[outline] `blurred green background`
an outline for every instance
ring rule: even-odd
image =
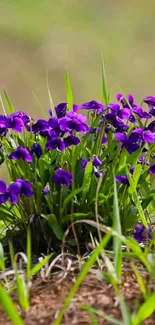
[[[49,104],[46,85],[46,70],[48,70],[50,86],[55,104],[65,100],[64,68],[69,71],[74,95],[74,101],[78,104],[95,98],[101,100],[101,72],[100,51],[103,49],[109,89],[112,101],[121,86],[125,92],[135,94],[138,102],[147,95],[155,95],[155,38],[154,34],[155,26],[155,0],[133,0],[20,0],[0,0],[0,90],[2,94],[4,85],[17,109],[26,111],[35,117],[39,117],[40,113],[33,91],[47,111]]]

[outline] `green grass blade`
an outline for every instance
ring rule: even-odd
[[[32,91],[32,93],[34,96],[40,110],[42,114],[45,119],[47,118],[47,114],[45,113],[44,109],[37,96],[34,91],[33,93]],[[51,105],[50,106],[51,108]]]
[[[97,258],[101,252],[104,247],[106,246],[109,241],[111,237],[111,234],[107,233],[109,234],[106,234],[98,246],[88,260],[81,271],[76,281],[72,287],[61,309],[56,320],[53,325],[60,325],[64,314],[67,309],[68,308],[73,297],[77,291],[85,277],[89,271],[89,270],[95,262]]]
[[[152,314],[155,310],[155,293],[153,293],[140,307],[135,317],[132,322],[132,325],[137,325],[142,324],[144,320],[151,316]]]
[[[98,310],[97,310],[94,308],[90,306],[84,306],[86,305],[80,307],[84,310],[87,310],[87,312],[89,308],[89,312],[91,309],[91,312],[99,316],[104,318],[105,319],[109,322],[116,325],[125,325],[125,324],[118,320],[112,317],[111,317],[102,311]]]
[[[46,81],[48,93],[50,105],[50,107],[52,111],[52,116],[56,116],[55,107],[54,109],[54,104],[50,90],[48,76],[48,71],[46,74]]]
[[[114,177],[114,194],[113,211],[113,228],[120,236],[122,235],[120,217],[118,201],[118,197],[117,192],[116,181]],[[118,279],[119,280],[121,276],[121,272],[122,256],[121,241],[118,237],[114,236],[113,239],[114,255],[114,259],[116,272]]]
[[[12,242],[9,242],[9,249],[11,261],[12,267],[14,270],[15,272],[17,269],[17,268],[15,260],[15,256]]]
[[[94,312],[92,308],[90,307],[92,306],[87,305],[83,305],[82,307],[81,305],[81,309],[87,311],[89,315],[91,321],[91,325],[99,325],[98,321],[97,320]]]
[[[29,307],[29,291],[28,284],[26,283],[24,278],[17,273],[16,276],[16,281],[18,296],[19,302],[21,307],[26,311],[28,311]]]
[[[5,116],[7,116],[7,115],[3,101],[1,94],[0,97],[0,102]]]
[[[15,110],[12,103],[11,102],[7,93],[5,89],[4,92],[4,93],[7,105],[8,109],[8,113],[11,114],[15,112]]]
[[[139,284],[139,287],[145,299],[147,298],[147,292],[146,288],[145,283],[142,276],[141,275],[136,266],[134,263],[131,263],[132,268],[136,276],[138,284]]]
[[[101,55],[102,69],[102,91],[103,103],[106,105],[108,105],[109,101],[109,96],[107,88],[107,83],[105,70],[105,66],[104,61],[103,54],[101,51]]]
[[[137,193],[135,184],[130,174],[128,167],[126,165],[126,169],[129,182],[130,186],[131,194],[134,202],[138,211],[139,215],[140,218],[144,226],[147,227],[147,222],[143,209],[139,200],[138,195]]]
[[[41,269],[50,259],[53,255],[53,253],[52,253],[47,256],[39,263],[32,268],[30,272],[30,276],[32,276],[38,273]]]
[[[5,258],[3,246],[1,242],[0,243],[0,270],[4,272],[5,270]]]
[[[27,277],[28,281],[30,279],[31,265],[32,259],[31,244],[31,233],[30,228],[28,228],[27,233]]]
[[[69,75],[67,71],[68,70],[65,70],[65,74],[66,88],[66,93],[68,108],[68,110],[72,110],[73,108],[73,96],[70,80]]]
[[[119,302],[122,315],[124,324],[127,325],[131,325],[132,323],[131,315],[128,308],[123,296],[120,296],[119,298]]]
[[[22,320],[17,311],[16,307],[15,307],[13,302],[9,295],[6,293],[1,284],[0,285],[0,303],[3,307],[8,316],[11,320],[14,325],[24,325],[23,321]]]

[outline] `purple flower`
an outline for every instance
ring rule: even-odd
[[[115,138],[120,142],[122,143],[122,149],[124,148],[129,152],[127,153],[131,154],[136,151],[139,147],[140,146],[136,143],[134,142],[137,140],[133,139],[130,139],[130,135],[129,138],[126,134],[120,133],[119,132],[115,134]]]
[[[95,174],[96,178],[100,178],[102,176],[102,172],[98,171],[94,171],[94,176]]]
[[[33,195],[32,188],[32,184],[29,182],[22,179],[17,179],[15,182],[11,183],[8,189],[8,191],[13,193],[17,195],[24,195],[28,197],[32,196]]]
[[[61,151],[65,150],[65,145],[63,141],[61,139],[57,138],[50,138],[48,142],[47,140],[46,147],[47,149],[52,150],[59,149]]]
[[[128,108],[126,107],[130,107],[129,106],[126,99],[125,100],[124,95],[119,93],[119,94],[116,95],[117,100],[123,105],[121,106]],[[132,105],[133,107],[134,102],[134,98],[130,93],[127,97],[128,101],[131,107]]]
[[[27,162],[30,163],[32,162],[32,158],[30,152],[26,149],[24,147],[20,147],[20,146],[16,148],[8,157],[9,159],[14,160],[18,160],[22,159]]]
[[[28,197],[32,196],[33,195],[32,188],[32,184],[28,182],[21,179],[17,179],[16,181],[11,183],[7,190],[6,184],[2,181],[0,181],[0,192],[3,194],[0,194],[0,204],[4,204],[5,203],[10,199],[10,201],[12,204],[16,204],[18,203],[19,195],[24,195]]]
[[[0,193],[5,193],[7,188],[5,182],[1,180],[0,181]]]
[[[36,123],[32,125],[32,132],[35,133],[42,131],[47,131],[49,130],[49,126],[48,122],[42,119],[39,119]]]
[[[153,132],[155,132],[155,121],[153,121],[148,125],[147,130],[149,130]]]
[[[140,128],[135,128],[137,129],[134,129],[131,133],[129,137],[130,139],[130,141],[143,141],[147,143],[153,143],[155,139],[154,136],[154,135],[151,131],[147,130],[149,131],[144,131],[144,130]]]
[[[128,120],[131,114],[131,113],[130,109],[126,108],[122,108],[124,109],[120,109],[117,113],[117,116],[121,119]]]
[[[54,108],[58,119],[66,116],[67,108],[67,103],[61,103]],[[77,106],[79,105],[73,104],[73,110],[75,113],[78,109],[79,107]],[[52,111],[50,108],[49,113],[52,117]]]
[[[6,185],[4,181],[0,180],[0,204],[4,204],[8,201],[9,197],[9,194],[7,193],[7,189]]]
[[[46,195],[49,193],[49,187],[46,186],[42,191],[43,194]]]
[[[126,124],[125,125],[121,119],[116,117],[116,114],[112,113],[107,113],[105,116],[105,117],[107,121],[108,122],[118,131],[116,132],[121,132],[125,131],[129,128]]]
[[[100,114],[105,108],[105,106],[101,103],[97,102],[99,101],[93,100],[92,101],[85,103],[80,106],[80,109],[83,109],[92,111],[98,113],[96,114]]]
[[[152,238],[152,229],[150,228],[148,228],[140,224],[137,224],[135,227],[133,236],[136,241],[141,242],[147,239],[151,240]]]
[[[81,114],[77,114],[76,112],[70,111],[68,113],[67,111],[66,117],[64,117],[60,119],[59,120],[60,129],[65,132],[71,132],[75,131],[80,132],[87,132],[89,129],[88,125],[85,123],[84,123],[87,119],[86,117]]]
[[[154,108],[155,104],[155,97],[151,96],[146,97],[143,101],[147,104],[149,105],[147,106],[153,106]]]
[[[148,169],[149,174],[155,174],[155,165],[152,165],[149,169],[149,171]]]
[[[143,156],[139,158],[138,163],[141,164],[149,165],[149,162],[147,161],[145,156]]]
[[[82,170],[85,170],[86,166],[89,161],[88,159],[84,158],[82,160]]]
[[[59,125],[58,118],[56,117],[51,117],[48,121],[49,126],[53,129],[59,129]]]
[[[129,185],[128,177],[125,175],[121,175],[123,176],[117,176],[115,177],[117,182],[122,184],[126,184]]]
[[[60,169],[57,170],[53,178],[53,182],[61,186],[62,187],[69,187],[71,185],[72,181],[72,174],[69,172],[65,170],[60,168]]]
[[[0,135],[3,134],[5,135],[7,132],[8,125],[6,116],[2,115],[0,115]]]
[[[94,157],[93,161],[93,165],[94,167],[98,167],[102,165],[102,161],[97,157]]]
[[[114,104],[108,104],[108,109],[109,107],[112,111],[116,111],[116,112],[120,110],[120,106],[118,104],[112,103]]]
[[[43,152],[41,147],[39,143],[35,143],[35,145],[34,143],[31,149],[31,153],[36,155],[37,158],[40,158],[42,156]]]
[[[19,118],[15,116],[10,115],[8,116],[7,117],[8,128],[12,129],[17,132],[21,133],[22,131],[22,127],[23,129],[24,124],[21,118]]]
[[[68,147],[74,145],[78,145],[80,143],[80,139],[78,137],[71,135],[67,136],[69,137],[64,138],[64,142],[66,147]]]
[[[60,103],[59,105],[55,107],[55,110],[58,118],[61,118],[65,116],[66,115],[67,107],[67,103]]]

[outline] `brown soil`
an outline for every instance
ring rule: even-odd
[[[83,325],[92,324],[89,315],[86,311],[81,310],[81,305],[87,304],[99,310],[103,311],[110,316],[122,320],[117,297],[116,297],[112,286],[98,277],[92,273],[88,274],[71,303],[70,306],[65,314],[62,325]],[[31,290],[31,307],[26,315],[22,315],[24,320],[24,325],[52,325],[58,314],[58,312],[63,304],[66,297],[76,278],[74,274],[69,274],[62,282],[58,281],[57,277],[53,276],[48,282],[44,282],[40,279],[36,279],[33,284]],[[143,298],[136,280],[135,277],[130,268],[123,273],[121,288],[131,312],[136,312],[139,305],[143,302]],[[0,305],[0,325],[8,325],[13,324],[8,320]],[[155,325],[155,314],[154,314],[142,324],[149,325]],[[104,319],[97,316],[98,324],[102,324],[106,325],[111,324]],[[146,272],[142,271],[146,281],[148,282],[148,277]],[[155,285],[154,282],[151,286],[151,292],[155,289]],[[17,307],[20,313],[19,305],[16,303]]]

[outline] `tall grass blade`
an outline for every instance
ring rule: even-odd
[[[136,276],[138,284],[139,284],[139,287],[145,299],[147,298],[147,292],[146,288],[145,283],[142,276],[141,275],[136,266],[134,263],[131,263],[131,265]]]
[[[138,211],[140,219],[145,227],[149,226],[147,225],[147,221],[142,207],[138,197],[138,192],[137,194],[136,187],[134,181],[130,175],[130,173],[128,168],[126,165],[126,170],[130,186],[131,194],[134,202]]]
[[[65,70],[65,74],[66,88],[66,93],[68,108],[68,110],[72,110],[73,108],[73,96],[70,80],[69,75],[67,71],[68,70]]]
[[[48,93],[49,98],[50,106],[52,112],[52,116],[56,116],[55,107],[54,109],[54,104],[50,90],[48,76],[48,71],[46,74],[46,81]]]
[[[123,319],[125,325],[130,325],[132,324],[131,313],[130,315],[129,310],[123,296],[121,295],[119,298],[119,302],[122,315]]]
[[[113,228],[117,233],[117,234],[121,236],[122,234],[120,218],[119,208],[118,201],[118,197],[117,192],[116,181],[114,177],[114,194],[113,211]],[[116,272],[118,279],[119,280],[121,276],[121,272],[122,256],[121,241],[118,237],[114,236],[113,238],[114,256],[114,260]]]
[[[27,277],[28,281],[30,279],[31,265],[32,258],[31,243],[31,233],[30,228],[28,228],[27,233]]]
[[[12,104],[10,99],[9,98],[8,94],[7,93],[5,89],[4,92],[4,93],[7,105],[8,109],[8,113],[11,114],[15,112],[15,110],[13,104]]]
[[[109,101],[109,96],[107,87],[107,83],[105,70],[105,66],[104,61],[103,54],[101,51],[101,55],[102,69],[102,91],[103,103],[106,105],[108,105]]]
[[[13,302],[9,295],[6,293],[1,284],[0,285],[0,303],[3,307],[8,316],[11,320],[14,325],[24,325],[23,321],[22,320],[17,311],[16,307],[15,307]]]
[[[37,96],[34,92],[32,92],[34,96],[40,110],[44,118],[47,118],[47,116],[42,105],[39,100]],[[51,105],[50,104],[50,106],[51,106]]]
[[[0,100],[2,108],[3,111],[5,116],[7,116],[7,115],[3,101],[1,94],[0,96]]]

